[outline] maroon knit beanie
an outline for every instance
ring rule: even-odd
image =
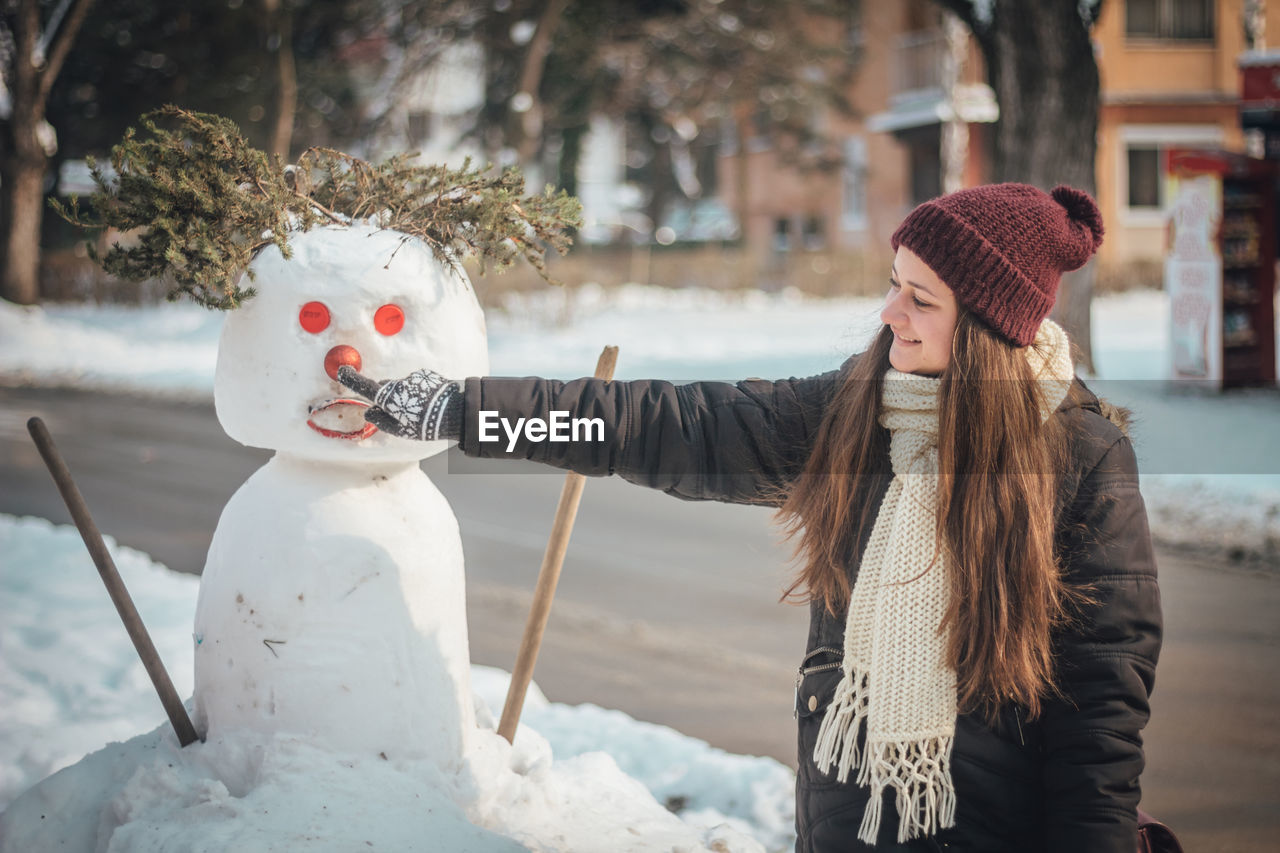
[[[1100,211],[1086,192],[1061,184],[1048,193],[1027,184],[1004,183],[961,190],[921,204],[910,213],[890,239],[895,252],[902,245],[920,257],[954,293],[958,301],[1009,340],[1022,347],[1032,343],[1039,325],[1052,309],[1061,273],[1082,267],[1101,244],[1104,231]]]

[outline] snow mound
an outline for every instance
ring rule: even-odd
[[[777,851],[791,847],[794,775],[773,759],[731,755],[664,727],[636,721],[621,712],[551,702],[531,684],[514,748],[495,734],[494,712],[505,696],[509,675],[499,669],[472,667],[477,728],[474,746],[461,772],[446,776],[434,763],[324,750],[286,733],[238,732],[180,749],[167,723],[138,735],[162,715],[157,699],[75,529],[35,518],[0,518],[0,687],[5,719],[0,738],[0,848],[4,853],[54,849],[85,851],[236,851],[489,850]],[[108,541],[108,546],[180,694],[191,691],[190,631],[199,578],[171,572],[142,553]]]
[[[1273,565],[1280,561],[1280,490],[1267,485],[1275,478],[1246,475],[1193,476],[1188,475],[1142,476],[1142,491],[1153,537],[1164,544],[1227,557],[1234,560],[1260,561]]]
[[[764,851],[762,845],[733,828],[691,826],[658,804],[641,783],[623,774],[610,757],[597,751],[554,763],[548,743],[529,730],[515,750],[490,730],[465,772],[446,778],[432,761],[388,761],[376,756],[334,753],[286,735],[244,731],[180,749],[167,725],[123,743],[112,744],[59,772],[18,798],[0,818],[0,851],[57,850],[159,852],[177,851],[351,851],[355,850],[542,851]]]

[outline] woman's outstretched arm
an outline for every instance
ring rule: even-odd
[[[753,379],[737,383],[699,382],[678,385],[660,381],[630,381],[470,378],[463,385],[464,404],[460,446],[469,456],[527,459],[593,476],[616,474],[632,482],[690,500],[708,499],[745,503],[774,503],[785,485],[800,472],[838,379],[838,370],[814,377],[773,381]],[[554,416],[571,427],[579,423],[578,441],[531,440],[523,427],[512,437],[520,418],[548,421]]]

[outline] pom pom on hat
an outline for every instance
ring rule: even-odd
[[[1087,227],[1092,235],[1091,254],[1101,246],[1105,232],[1100,211],[1092,198],[1083,191],[1067,185],[1058,185],[1050,193],[1051,197],[1065,209],[1070,219]]]
[[[967,188],[923,203],[909,214],[890,239],[893,248],[905,247],[921,258],[954,293],[959,302],[1007,339],[1020,346],[1029,345],[1052,308],[1061,274],[1084,265],[1101,244],[1104,230],[1100,211],[1087,193],[1062,184],[1050,194],[1028,184],[1006,183]]]
[[[1078,189],[1065,185],[1059,185],[1052,190],[1050,194],[1066,211],[1069,218],[1080,233],[1076,242],[1076,253],[1068,269],[1074,269],[1084,265],[1100,246],[1103,240],[1104,230],[1101,214],[1093,200],[1088,194]]]

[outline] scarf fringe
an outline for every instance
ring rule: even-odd
[[[897,841],[901,844],[913,838],[932,834],[955,824],[956,796],[949,768],[953,738],[949,736],[937,736],[907,743],[887,742],[868,745],[858,783],[870,785],[870,797],[858,837],[867,844],[874,845],[879,831],[883,793],[886,788],[893,788],[899,817]]]
[[[845,671],[820,726],[814,752],[815,765],[824,775],[835,769],[837,782],[846,783],[853,769],[858,766],[857,785],[870,788],[870,796],[859,832],[859,839],[874,846],[880,828],[883,794],[886,788],[894,789],[899,822],[898,843],[904,843],[912,838],[931,834],[955,824],[956,796],[949,768],[953,735],[939,735],[909,742],[870,742],[862,752],[858,747],[858,735],[868,716],[869,672]]]
[[[829,773],[834,765],[837,770],[837,780],[842,783],[846,782],[852,767],[859,764],[858,733],[867,716],[869,691],[867,672],[855,673],[846,670],[838,686],[820,726],[815,746],[814,760],[818,769],[823,773]]]

